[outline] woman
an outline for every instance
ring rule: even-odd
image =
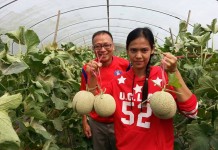
[[[150,66],[150,60],[154,52],[154,38],[150,28],[137,28],[130,32],[127,38],[126,45],[127,54],[132,65],[132,67],[129,71],[114,79],[106,88],[106,92],[112,95],[116,102],[116,110],[114,114],[114,123],[116,142],[116,146],[118,150],[168,150],[173,149],[174,142],[173,121],[172,119],[158,119],[152,112],[148,99],[154,92],[163,90],[161,89],[168,81],[166,72],[175,73],[176,76],[182,86],[179,88],[168,87],[175,91],[174,96],[179,110],[188,117],[195,118],[197,114],[197,100],[195,95],[189,90],[181,76],[181,75],[177,68],[177,58],[169,53],[164,53],[164,57],[161,61],[161,67],[157,66]],[[89,66],[88,72],[90,72],[94,82],[96,81],[95,76],[91,72],[98,69],[97,68],[102,65],[96,62],[91,62]],[[88,87],[93,87],[96,85],[92,82]],[[163,69],[166,71],[163,75]]]

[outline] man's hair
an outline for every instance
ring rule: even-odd
[[[112,34],[108,31],[104,30],[100,30],[100,31],[95,32],[92,37],[92,44],[94,39],[97,35],[103,34],[106,34],[110,36],[113,42],[113,39]]]

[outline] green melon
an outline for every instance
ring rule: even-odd
[[[77,113],[82,115],[89,114],[93,109],[93,105],[95,97],[91,92],[85,91],[84,90],[82,91],[77,92],[73,98],[72,104],[71,102],[68,106],[69,107],[70,107],[74,109]]]
[[[161,119],[166,119],[173,118],[176,113],[177,109],[177,106],[175,101],[173,97],[170,93],[163,91],[159,91],[154,93],[153,94],[150,98],[150,105],[153,112],[155,116]]]
[[[116,108],[116,104],[114,99],[111,95],[107,94],[102,94],[95,96],[94,107],[95,110],[98,115],[102,117],[108,117],[112,115],[113,115],[113,112],[114,114]]]

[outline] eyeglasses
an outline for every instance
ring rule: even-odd
[[[101,50],[102,48],[103,46],[104,48],[105,49],[110,49],[112,45],[113,44],[106,44],[100,45],[102,44],[96,44],[98,45],[94,45],[93,48],[95,50]]]

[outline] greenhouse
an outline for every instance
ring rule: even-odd
[[[136,142],[135,146],[127,146],[133,140],[127,137],[139,131],[143,133],[146,129],[137,129],[140,125],[147,129],[153,124],[145,124],[149,114],[162,123],[168,120],[172,125],[172,133],[171,144],[162,142],[159,138],[165,135],[169,129],[162,127],[155,130],[157,145],[162,145],[162,149],[165,150],[164,146],[170,145],[169,149],[182,150],[218,150],[218,21],[218,0],[167,0],[163,1],[157,0],[136,0],[132,1],[126,0],[83,0],[79,1],[71,0],[0,0],[0,117],[0,150],[95,150],[95,144],[93,138],[95,134],[92,133],[92,138],[87,138],[84,127],[84,116],[93,119],[89,116],[93,111],[103,118],[110,117],[114,118],[116,149],[140,149],[140,142]],[[126,67],[121,72],[118,68],[114,73],[121,76],[118,80],[119,84],[124,84],[127,80],[122,76],[135,69],[132,53],[143,54],[151,49],[151,54],[144,70],[145,74],[144,79],[147,86],[153,85],[172,95],[176,102],[173,115],[168,118],[158,116],[152,102],[154,93],[149,93],[149,87],[147,93],[147,98],[143,102],[144,85],[135,84],[135,73],[133,80],[129,87],[133,90],[128,92],[121,91],[119,96],[122,101],[122,116],[119,123],[115,121],[119,105],[114,94],[108,93],[107,101],[104,105],[101,99],[109,91],[103,88],[104,82],[114,81],[110,75],[104,76],[108,70],[103,72],[105,55],[97,51],[107,50],[111,48],[113,52],[113,62],[117,58],[125,58],[116,62]],[[132,41],[128,42],[128,38],[135,28],[146,29],[153,33],[154,45],[144,36],[150,48],[131,49]],[[95,44],[93,34],[99,31],[106,31],[102,35],[110,33],[113,37],[111,43]],[[177,99],[182,99],[191,92],[196,98],[196,104],[191,103],[187,111]],[[157,80],[151,80],[147,72],[148,63],[162,69]],[[100,95],[101,106],[97,106],[97,99],[95,95]],[[86,69],[93,65],[94,60],[96,71]],[[135,130],[127,131],[129,125],[135,126]],[[170,68],[175,59],[176,70]],[[146,104],[147,113],[143,113],[143,104]],[[132,118],[135,112],[139,113],[138,117]],[[136,62],[136,68],[143,64]],[[90,82],[92,76],[98,79]],[[171,60],[163,62],[163,57]],[[78,93],[84,90],[82,95],[78,96]],[[121,121],[125,126],[119,127]],[[141,101],[139,106],[135,101]],[[138,106],[140,111],[134,111]],[[177,70],[182,77],[178,77]],[[183,93],[184,86],[187,93]],[[149,138],[146,137],[145,145]],[[191,109],[192,105],[196,108]],[[122,131],[126,132],[123,136]]]

